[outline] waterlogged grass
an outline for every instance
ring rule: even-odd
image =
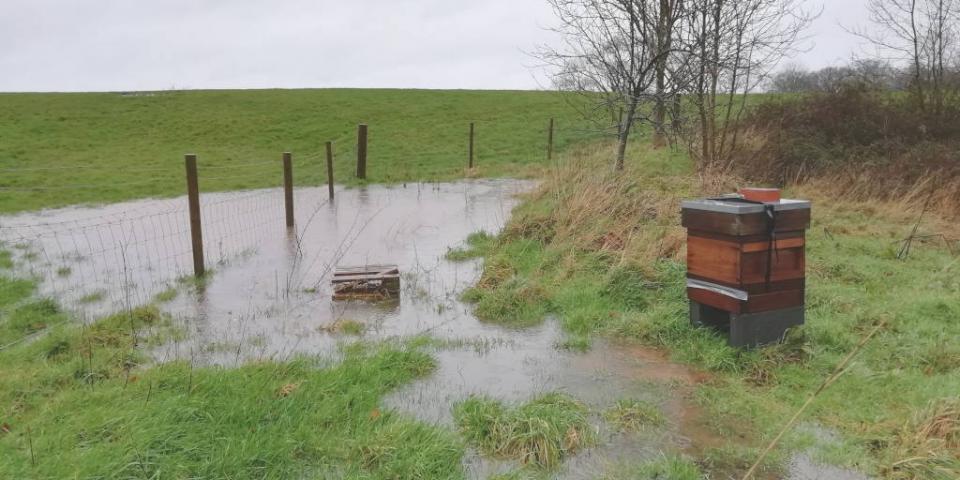
[[[618,467],[600,477],[601,480],[701,480],[707,478],[695,461],[687,457],[676,455],[662,455],[655,459],[638,465]]]
[[[604,411],[603,416],[608,423],[623,431],[639,431],[649,427],[658,427],[664,425],[665,421],[665,417],[658,407],[648,402],[638,400],[624,399],[616,402],[616,404]]]
[[[455,433],[416,422],[379,407],[381,397],[391,389],[433,370],[433,359],[418,349],[400,344],[356,344],[342,349],[340,362],[304,357],[282,362],[257,362],[234,369],[193,366],[186,362],[151,364],[140,347],[166,341],[173,332],[165,316],[150,306],[110,316],[85,326],[68,321],[52,301],[32,298],[34,287],[31,282],[0,277],[0,457],[0,478],[459,478],[463,447]],[[45,332],[30,341],[5,344],[16,336],[35,332],[41,323]]]
[[[898,241],[908,234],[918,213],[834,198],[818,198],[817,192],[800,189],[785,195],[814,199],[813,225],[807,235],[807,325],[790,332],[786,343],[755,350],[732,349],[718,333],[689,326],[684,284],[683,231],[679,224],[680,199],[732,190],[736,184],[719,179],[712,185],[700,184],[688,170],[673,168],[658,176],[650,166],[678,160],[667,151],[651,152],[635,147],[626,175],[607,174],[608,150],[571,155],[556,173],[549,173],[540,190],[527,196],[499,237],[475,246],[485,261],[480,283],[466,294],[480,317],[493,322],[532,325],[549,313],[558,317],[569,337],[583,339],[599,334],[651,344],[669,350],[672,358],[715,372],[714,380],[698,387],[695,398],[715,421],[711,427],[740,445],[705,452],[702,461],[714,472],[743,472],[763,445],[867,332],[883,320],[887,326],[868,344],[848,371],[814,403],[804,418],[840,435],[841,441],[831,443],[802,432],[790,433],[772,458],[784,460],[786,451],[816,450],[820,460],[889,478],[955,478],[960,474],[960,454],[948,432],[920,426],[960,421],[952,408],[935,409],[960,393],[960,285],[957,257],[939,242],[920,242],[906,259],[896,259]],[[928,218],[925,228],[951,228]]]
[[[63,323],[66,319],[66,315],[62,313],[56,303],[49,299],[31,298],[35,289],[35,284],[31,281],[0,276],[0,347],[9,345],[20,341],[31,335],[44,330],[49,327]]]
[[[564,458],[587,446],[592,445],[596,440],[587,419],[587,408],[572,398],[558,393],[549,393],[517,406],[509,406],[497,400],[483,397],[472,397],[454,406],[454,420],[464,438],[484,453],[499,458],[516,459],[522,464],[550,469],[558,466]]]
[[[197,153],[202,191],[214,191],[281,186],[281,153],[292,151],[296,185],[321,185],[326,181],[323,154],[325,141],[335,142],[335,179],[340,183],[354,184],[357,123],[369,124],[368,182],[445,181],[467,177],[532,176],[545,167],[548,118],[556,118],[555,149],[559,152],[580,141],[597,136],[571,102],[582,98],[554,92],[339,89],[172,91],[133,96],[116,93],[58,93],[0,94],[0,190],[0,213],[84,203],[113,202],[136,198],[184,195],[183,154]],[[467,171],[468,123],[475,122],[475,169]]]
[[[160,303],[167,303],[172,301],[179,295],[179,291],[174,287],[169,287],[157,293],[154,297],[154,301]]]
[[[100,289],[102,290],[97,290],[82,296],[78,299],[79,303],[84,304],[88,304],[97,303],[103,301],[106,297],[107,291]]]
[[[480,257],[483,255],[484,248],[494,241],[495,237],[484,231],[480,231],[469,234],[466,241],[466,245],[463,247],[450,248],[445,255],[445,258],[451,261],[464,261]]]

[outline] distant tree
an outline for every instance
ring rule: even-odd
[[[813,78],[814,73],[809,71],[798,65],[791,63],[773,75],[770,82],[770,91],[777,93],[795,93],[812,91],[816,88],[816,84]]]
[[[854,28],[851,32],[867,40],[876,47],[880,55],[890,60],[908,65],[911,79],[909,88],[913,95],[915,105],[922,111],[939,117],[949,96],[956,95],[957,86],[953,81],[950,65],[959,54],[960,36],[957,25],[960,18],[960,0],[868,0],[869,19],[873,28]]]

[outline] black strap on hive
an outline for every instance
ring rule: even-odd
[[[765,276],[765,289],[769,291],[774,257],[776,254],[776,259],[778,262],[778,253],[776,250],[776,213],[773,204],[764,204],[764,211],[766,215],[767,231],[769,242],[767,253],[766,269]]]

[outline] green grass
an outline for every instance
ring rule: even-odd
[[[167,303],[175,299],[179,295],[179,291],[174,287],[169,287],[157,293],[154,297],[154,301],[160,303]]]
[[[136,198],[184,194],[184,153],[198,154],[201,191],[280,186],[282,151],[294,153],[294,176],[296,185],[319,185],[326,181],[322,154],[325,141],[335,141],[335,179],[354,185],[356,127],[361,121],[369,124],[368,182],[391,182],[459,179],[466,175],[468,124],[476,122],[475,169],[469,176],[531,176],[545,165],[546,130],[549,117],[556,118],[555,148],[558,152],[592,135],[571,102],[579,99],[554,92],[317,89],[309,90],[189,91],[156,92],[154,96],[125,96],[116,93],[38,94],[0,94],[0,213],[83,203],[112,202]]]
[[[98,303],[104,300],[106,297],[107,292],[101,289],[84,295],[78,299],[79,303],[83,304],[87,304]]]
[[[483,397],[472,397],[454,406],[454,419],[461,434],[481,451],[495,457],[519,460],[520,464],[546,468],[556,468],[564,458],[595,442],[587,417],[586,407],[568,396],[557,393],[548,393],[517,406],[508,406],[497,400]]]
[[[31,281],[20,279],[14,279],[0,275],[0,347],[20,341],[33,334],[62,323],[66,320],[66,315],[61,312],[57,304],[51,299],[32,298],[36,285]]]
[[[288,478],[292,477],[383,478],[461,478],[460,461],[464,449],[454,433],[419,423],[379,407],[381,397],[391,389],[433,370],[434,362],[428,355],[402,344],[357,344],[344,348],[338,363],[307,356],[284,362],[254,362],[235,369],[193,366],[183,361],[152,365],[136,345],[154,343],[154,337],[167,333],[164,316],[153,306],[107,317],[87,326],[49,320],[63,317],[48,300],[31,300],[32,283],[0,278],[0,307],[23,305],[2,318],[3,332],[27,333],[19,326],[43,318],[50,328],[44,336],[0,350],[0,425],[6,426],[0,436],[0,478]]]
[[[13,264],[11,252],[4,250],[0,250],[0,269],[9,269],[13,268],[14,264]]]
[[[714,380],[697,388],[696,401],[705,407],[716,431],[737,439],[737,450],[715,450],[706,458],[716,471],[743,471],[762,446],[866,333],[881,319],[889,324],[861,353],[847,373],[815,402],[804,418],[841,433],[842,442],[833,446],[800,431],[788,435],[776,458],[782,459],[784,450],[819,449],[826,461],[890,478],[908,478],[898,461],[915,457],[928,477],[933,471],[960,472],[960,455],[934,436],[914,443],[900,427],[932,403],[956,397],[960,389],[960,321],[960,285],[956,270],[960,265],[948,249],[930,242],[915,250],[907,260],[895,259],[896,242],[911,231],[910,221],[892,219],[877,209],[863,213],[861,207],[815,199],[813,225],[807,235],[807,325],[792,332],[785,344],[754,350],[731,349],[717,333],[689,326],[682,256],[672,246],[684,233],[678,226],[678,199],[697,195],[690,173],[676,167],[659,176],[651,165],[677,160],[675,153],[633,148],[627,173],[619,178],[603,172],[608,156],[585,154],[589,173],[578,176],[569,170],[561,171],[516,209],[503,234],[481,246],[485,271],[479,284],[467,294],[480,317],[492,322],[534,324],[549,313],[558,316],[567,334],[582,339],[596,334],[637,341],[669,349],[672,359],[714,372]],[[609,204],[596,197],[611,191]],[[604,243],[614,233],[621,243]]]
[[[658,407],[648,402],[630,399],[616,401],[616,404],[604,411],[603,416],[606,421],[618,429],[625,431],[639,431],[651,426],[655,427],[662,426],[665,422],[665,417]]]
[[[343,320],[339,326],[339,331],[344,334],[351,335],[361,335],[365,331],[366,327],[363,323],[358,321],[352,320]]]
[[[609,473],[605,473],[600,479],[605,480],[609,479],[628,480],[703,480],[708,477],[703,474],[701,469],[694,461],[687,457],[676,455],[662,455],[655,459],[638,465],[620,466]]]

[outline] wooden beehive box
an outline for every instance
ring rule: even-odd
[[[745,201],[737,196],[686,201],[682,205],[682,224],[688,231],[687,256],[687,289],[689,300],[735,314],[762,312],[800,306],[804,304],[805,270],[805,232],[810,224],[810,201],[785,199],[775,202],[760,203]]]

